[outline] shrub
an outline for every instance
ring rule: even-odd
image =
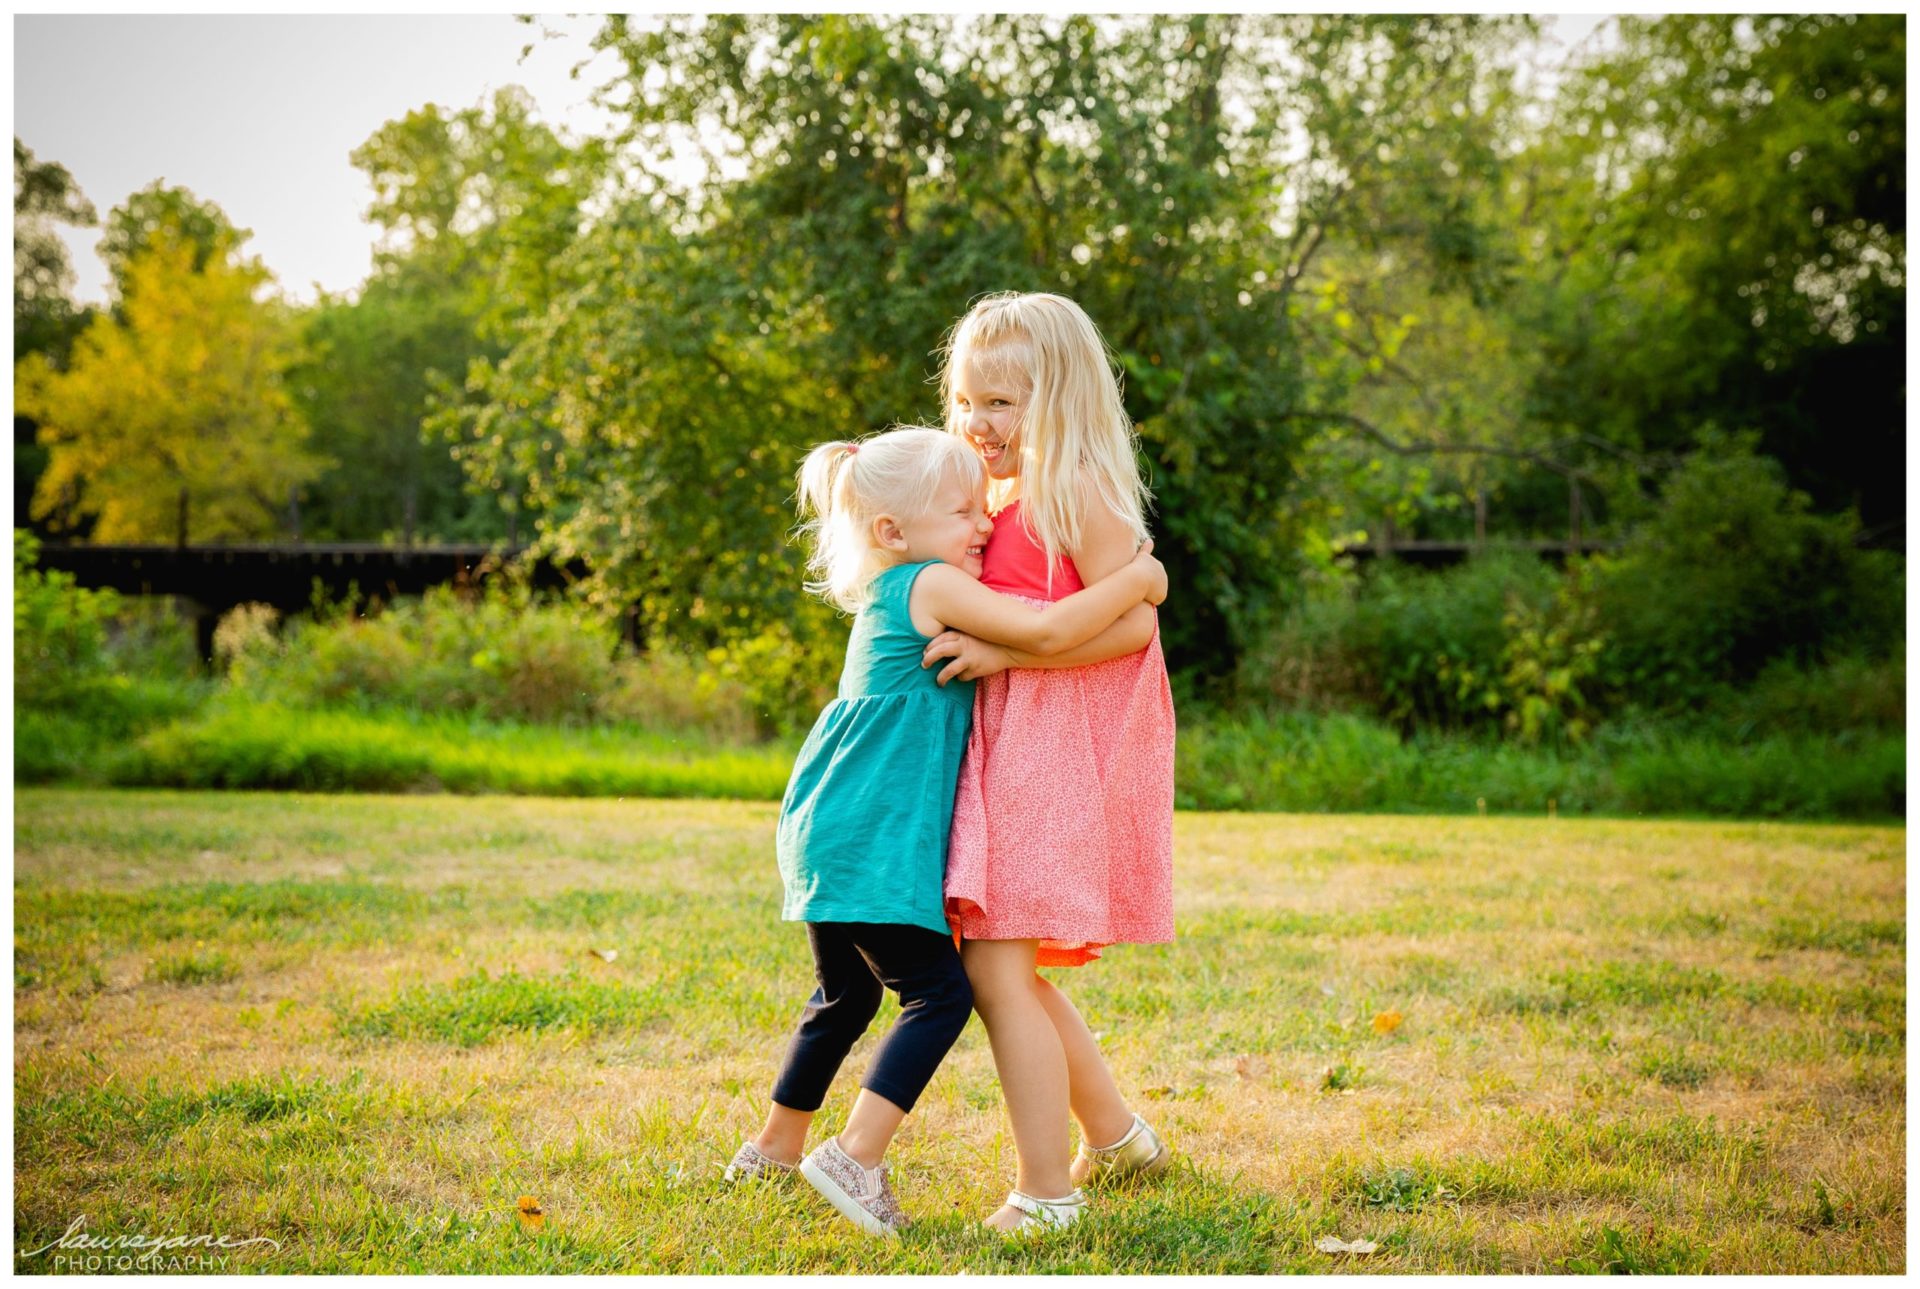
[[[110,621],[122,609],[121,597],[113,591],[80,589],[69,573],[36,569],[40,543],[29,531],[16,529],[14,567],[14,677],[16,704],[46,710],[62,708],[79,691],[111,671],[107,647]]]
[[[1778,463],[1753,453],[1750,439],[1706,435],[1700,448],[1668,479],[1656,515],[1634,532],[1616,559],[1596,561],[1596,589],[1602,618],[1613,640],[1602,668],[1604,685],[1616,699],[1669,708],[1702,706],[1721,685],[1749,682],[1776,658],[1816,663],[1841,650],[1885,653],[1902,631],[1904,590],[1898,557],[1856,549],[1857,517],[1813,515],[1806,496],[1788,487]]]
[[[245,605],[229,614],[216,632],[216,653],[227,660],[234,689],[257,700],[311,708],[342,707],[363,711],[396,708],[567,726],[613,721],[657,729],[695,729],[723,737],[746,738],[780,725],[757,715],[758,690],[782,690],[796,665],[790,658],[744,654],[728,659],[734,667],[704,666],[683,655],[657,651],[635,656],[592,611],[568,602],[538,602],[524,589],[491,589],[479,598],[464,599],[451,588],[436,588],[417,600],[402,600],[366,617],[328,611],[272,634],[271,609]]]
[[[1710,701],[1703,726],[1729,739],[1740,740],[1777,733],[1841,733],[1849,731],[1896,731],[1905,729],[1904,648],[1897,646],[1885,660],[1854,654],[1839,656],[1824,664],[1806,666],[1785,658],[1769,663],[1749,687],[1722,687]]]
[[[698,729],[710,736],[731,741],[746,741],[763,732],[751,692],[737,680],[729,679],[697,659],[656,645],[638,658],[622,658],[613,687],[599,697],[597,710],[602,719],[650,728]]]
[[[837,640],[831,645],[826,642],[836,628],[829,628],[823,637],[806,635],[804,627],[782,623],[710,651],[706,659],[719,677],[745,695],[760,733],[767,737],[805,730],[831,696],[844,650],[847,626],[839,624]]]
[[[1534,555],[1520,552],[1491,552],[1435,574],[1383,564],[1368,573],[1347,638],[1352,666],[1372,676],[1380,696],[1379,713],[1402,728],[1472,726],[1497,721],[1511,705],[1502,688],[1510,664],[1506,656],[1507,620],[1545,620],[1552,612],[1556,574]]]
[[[1379,710],[1380,694],[1372,673],[1359,665],[1350,647],[1359,589],[1358,580],[1349,578],[1338,583],[1313,589],[1281,617],[1273,630],[1242,655],[1235,672],[1233,692],[1242,703],[1287,710],[1326,713],[1344,709]]]
[[[275,632],[281,616],[272,605],[251,602],[240,604],[221,617],[216,626],[213,638],[214,659],[217,665],[230,672],[237,667],[243,670],[276,653],[280,644]]]
[[[294,625],[275,647],[265,643],[258,618],[233,621],[226,640],[234,649],[234,684],[256,696],[308,706],[405,707],[561,724],[581,724],[594,716],[596,697],[614,687],[614,640],[606,625],[570,604],[536,604],[526,592],[493,590],[468,603],[452,588],[439,587],[417,600],[400,601],[371,616],[332,615]]]
[[[1505,712],[1505,727],[1528,745],[1553,737],[1578,742],[1590,732],[1597,709],[1597,684],[1605,643],[1591,586],[1591,568],[1577,560],[1558,582],[1550,605],[1545,610],[1522,598],[1501,620],[1505,638],[1501,654],[1502,673],[1494,692]]]

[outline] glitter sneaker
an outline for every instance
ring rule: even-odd
[[[839,1146],[836,1138],[828,1140],[805,1157],[799,1164],[800,1174],[845,1217],[870,1234],[895,1238],[908,1221],[892,1192],[885,1166],[868,1169],[847,1155]]]
[[[758,1179],[776,1180],[796,1172],[796,1165],[783,1163],[766,1156],[750,1140],[742,1143],[732,1160],[725,1168],[723,1178],[728,1184]]]

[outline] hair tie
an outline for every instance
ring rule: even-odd
[[[846,451],[849,456],[857,454],[859,449],[859,445],[855,443],[850,443],[846,445]]]

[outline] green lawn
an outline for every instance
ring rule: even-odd
[[[1035,1244],[1007,1245],[976,1226],[1012,1183],[1013,1159],[983,1031],[971,1024],[898,1142],[895,1181],[916,1226],[897,1245],[866,1241],[800,1184],[728,1189],[719,1168],[758,1119],[790,1025],[811,984],[803,932],[777,918],[771,803],[21,789],[15,794],[15,1239],[23,1253],[55,1241],[80,1216],[91,1234],[271,1236],[223,1255],[229,1271],[1494,1272],[1585,1270],[1898,1273],[1905,1270],[1904,829],[1893,827],[1182,813],[1176,825],[1177,944],[1123,948],[1063,979],[1103,1039],[1120,1082],[1177,1150],[1175,1173],[1143,1191],[1100,1197],[1092,1220]],[[843,1114],[872,1039],[856,1051],[821,1127]],[[1325,1235],[1378,1242],[1366,1258],[1317,1252]],[[544,1228],[525,1230],[514,1209],[523,1194],[545,1206]],[[54,1270],[55,1249],[16,1260],[16,1271]]]

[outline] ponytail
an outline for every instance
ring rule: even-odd
[[[959,440],[939,430],[908,426],[855,442],[833,441],[814,447],[804,459],[797,474],[797,506],[802,522],[796,531],[811,541],[806,588],[849,612],[857,612],[868,602],[870,580],[894,561],[890,553],[875,544],[872,520],[889,513],[903,519],[923,514],[943,480],[954,471],[971,487],[978,486],[985,473],[976,455]]]

